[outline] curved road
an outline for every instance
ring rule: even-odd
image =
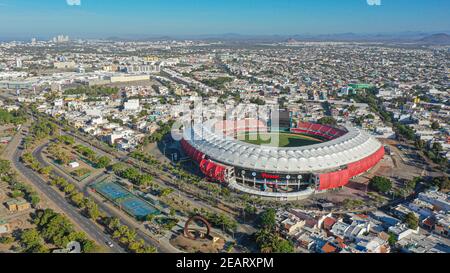
[[[116,253],[125,253],[126,251],[116,244],[111,248],[107,246],[106,242],[110,242],[114,240],[109,236],[98,226],[90,220],[81,215],[77,209],[68,203],[66,199],[60,195],[60,194],[38,175],[33,171],[24,165],[20,160],[22,153],[19,149],[15,150],[12,162],[15,168],[33,184],[37,189],[51,200],[72,220],[76,222],[83,231],[107,249],[109,249]]]
[[[137,234],[139,238],[144,240],[147,244],[153,246],[161,253],[170,253],[179,252],[179,250],[175,248],[167,242],[158,241],[152,238],[148,235],[143,232],[138,228],[137,229],[135,224],[124,218],[107,205],[102,202],[96,202],[99,207],[105,212],[109,215],[117,217],[120,220],[121,224],[126,225],[135,229]],[[63,178],[75,185],[79,190],[81,190],[86,197],[89,197],[91,193],[89,191],[89,185],[96,181],[106,173],[102,173],[93,178],[89,179],[91,180],[83,185],[73,180],[72,178],[61,171],[55,167],[53,173],[58,176]],[[43,166],[49,166],[49,163],[43,158],[42,153],[45,147],[47,147],[48,143],[38,147],[38,148],[33,151],[33,155],[39,162]]]

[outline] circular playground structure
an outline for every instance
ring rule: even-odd
[[[200,235],[200,238],[208,238],[210,235],[211,230],[211,226],[209,222],[203,217],[199,215],[197,215],[187,219],[189,220],[185,223],[184,230],[184,235],[190,239],[193,240],[197,240],[198,238],[193,235],[190,228],[191,225],[196,222],[201,222],[206,228],[206,233]]]

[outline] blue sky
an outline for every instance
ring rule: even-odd
[[[0,36],[45,36],[63,33],[81,37],[139,35],[192,35],[233,33],[263,35],[278,34],[282,35],[305,34],[326,34],[351,32],[360,33],[370,33],[412,31],[425,31],[430,32],[450,30],[450,1],[446,0],[0,0]]]

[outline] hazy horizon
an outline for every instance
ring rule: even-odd
[[[177,37],[184,36],[204,36],[234,34],[253,36],[267,36],[278,35],[282,36],[305,35],[332,35],[345,33],[368,34],[401,33],[405,32],[446,33],[450,32],[450,20],[447,15],[450,10],[450,1],[442,0],[348,0],[344,1],[326,0],[242,0],[217,0],[213,1],[201,0],[142,1],[132,0],[125,3],[121,1],[79,0],[0,0],[0,39],[37,37],[48,38],[54,35],[63,34],[81,38],[133,37],[140,38],[163,36]]]

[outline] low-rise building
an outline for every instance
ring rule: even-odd
[[[25,199],[21,198],[16,198],[8,200],[6,203],[5,202],[7,209],[11,212],[18,212],[27,210],[31,208],[31,206]]]
[[[411,229],[405,224],[398,224],[394,226],[393,226],[388,229],[388,231],[395,235],[398,241],[399,241],[411,235],[412,234],[417,234],[419,229],[419,228],[416,230]]]
[[[431,235],[413,234],[408,237],[398,241],[397,244],[402,252],[411,253],[450,253],[450,244],[448,240],[442,237],[433,234]]]
[[[432,215],[433,213],[433,205],[427,202],[423,201],[419,199],[415,199],[414,201],[409,203],[408,206],[408,208],[415,212],[419,214],[421,218],[426,218]]]
[[[365,253],[389,253],[390,249],[389,245],[387,241],[379,237],[372,236],[369,236],[362,238],[357,244],[355,248],[359,251]]]
[[[434,232],[438,234],[443,236],[448,237],[450,236],[450,215],[447,213],[442,213],[444,212],[435,214],[435,219]]]
[[[449,194],[444,193],[437,191],[427,191],[429,192],[425,192],[419,193],[418,198],[435,206],[435,210],[442,210],[446,212],[450,211],[450,199]]]
[[[388,228],[391,226],[394,226],[402,222],[400,220],[385,213],[381,211],[377,210],[378,211],[371,212],[370,215],[375,219],[381,222],[383,226],[383,227]]]
[[[80,165],[78,162],[70,162],[69,165],[72,169],[78,168]]]
[[[3,234],[11,232],[11,228],[10,224],[6,221],[2,219],[0,219],[0,234]]]

